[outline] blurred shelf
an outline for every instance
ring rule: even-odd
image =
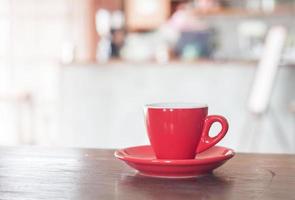
[[[249,67],[256,67],[258,61],[256,60],[226,59],[200,59],[188,61],[177,59],[173,59],[169,61],[166,63],[160,63],[153,60],[145,61],[130,61],[119,59],[112,59],[107,62],[103,63],[95,62],[75,62],[67,64],[62,64],[61,62],[61,66],[67,67],[76,66],[109,66],[134,65],[147,66],[165,66],[169,67],[170,64],[178,64],[182,65],[182,64],[194,67],[203,66],[216,66],[220,65],[221,67],[227,64],[231,65],[235,65],[238,67],[242,66]],[[287,67],[295,67],[295,63],[293,62],[282,61],[280,66]]]
[[[197,9],[193,9],[193,13],[197,16],[208,17],[213,16],[255,16],[260,17],[267,16],[267,17],[271,16],[275,16],[282,15],[280,16],[291,15],[295,15],[295,8],[293,4],[292,6],[288,7],[287,6],[279,7],[278,7],[271,11],[255,10],[246,9],[238,8],[218,8],[210,10],[205,11]]]
[[[84,66],[93,65],[99,65],[103,66],[112,65],[129,65],[127,64],[134,65],[148,65],[163,66],[167,66],[170,64],[186,64],[194,66],[205,65],[217,65],[232,64],[250,66],[256,66],[257,62],[255,61],[235,60],[222,60],[202,59],[188,61],[177,59],[173,59],[165,63],[160,63],[153,60],[147,61],[128,61],[120,59],[111,59],[111,60],[105,63],[93,62],[76,62],[68,64],[60,64],[63,66],[75,66],[79,65],[81,66],[86,65]]]

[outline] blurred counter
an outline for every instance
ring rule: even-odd
[[[134,145],[147,144],[148,140],[146,136],[143,120],[142,107],[145,103],[174,101],[181,102],[206,102],[210,107],[209,114],[221,114],[227,117],[230,123],[229,135],[220,144],[228,146],[240,151],[246,151],[240,145],[242,135],[248,132],[246,127],[248,114],[247,105],[248,96],[255,73],[256,64],[233,62],[200,61],[187,63],[176,61],[167,64],[145,63],[131,63],[116,61],[105,64],[80,64],[68,65],[61,70],[60,85],[61,130],[59,131],[63,140],[58,137],[54,141],[56,145],[87,147],[114,148],[125,147]],[[282,125],[284,131],[280,131],[282,140],[276,140],[278,131],[274,125],[273,119],[266,119],[261,129],[262,139],[261,144],[250,151],[259,152],[291,152],[295,151],[291,142],[294,134],[291,130],[293,125],[292,116],[288,109],[289,102],[295,98],[295,68],[282,67],[279,73],[272,97],[271,104],[271,110],[277,118],[277,123]]]

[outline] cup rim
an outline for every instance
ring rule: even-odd
[[[145,108],[160,109],[195,109],[208,108],[208,105],[204,103],[200,103],[182,102],[158,102],[160,103],[155,103],[145,104],[144,106]]]

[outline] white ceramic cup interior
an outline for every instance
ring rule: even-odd
[[[188,103],[177,102],[173,103],[158,103],[146,104],[145,106],[146,108],[161,109],[191,109],[204,108],[208,107],[208,105],[203,103]]]

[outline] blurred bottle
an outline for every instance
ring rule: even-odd
[[[110,59],[111,53],[111,41],[110,39],[106,37],[102,37],[99,42],[97,46],[97,53],[96,55],[97,61],[102,63],[106,62]]]
[[[267,32],[268,27],[266,23],[264,21],[260,20],[244,20],[237,26],[238,36],[238,45],[240,53],[243,57],[243,58],[248,60],[259,59],[261,55],[263,48],[264,42],[264,38]]]
[[[185,45],[182,51],[181,57],[183,60],[190,61],[195,59],[199,57],[200,57],[200,48],[196,45],[188,44],[186,45]]]
[[[62,44],[61,51],[61,55],[60,59],[62,64],[69,64],[73,62],[74,62],[75,58],[75,47],[73,43],[69,42],[65,42]]]
[[[167,45],[163,43],[164,44],[161,44],[157,45],[155,55],[155,60],[159,63],[167,63],[169,60],[169,49],[168,45]]]
[[[116,58],[120,56],[120,51],[124,44],[126,34],[124,28],[125,20],[123,12],[119,10],[112,12],[111,23],[111,56]]]
[[[111,16],[110,12],[104,9],[99,9],[96,14],[95,20],[96,24],[96,28],[99,38],[100,38],[98,43],[97,45],[96,58],[98,62],[107,62],[109,59],[111,55],[111,34],[110,36],[111,30]]]
[[[270,12],[274,11],[276,4],[276,0],[248,0],[247,3],[247,8],[250,10],[259,11]]]

